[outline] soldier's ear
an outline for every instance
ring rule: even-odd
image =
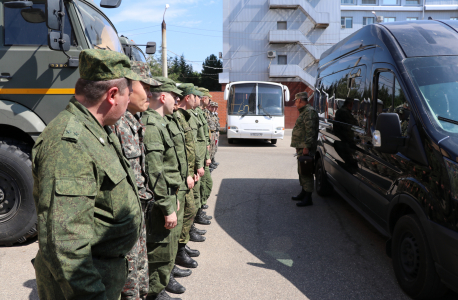
[[[107,92],[106,96],[104,100],[108,101],[113,107],[117,102],[117,100],[115,98],[119,91],[118,87],[111,87]]]

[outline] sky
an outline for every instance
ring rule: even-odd
[[[165,19],[167,31],[167,41],[168,55],[173,57],[183,55],[195,71],[201,71],[203,61],[211,54],[217,55],[223,49],[222,26],[222,0],[122,0],[120,7],[112,9],[100,8],[108,16],[115,26],[119,35],[124,35],[138,44],[145,44],[151,41],[156,42],[157,46],[156,54],[161,53],[161,24],[166,4],[170,4],[165,14]],[[94,0],[98,8],[101,0]],[[141,47],[144,52],[145,47]]]

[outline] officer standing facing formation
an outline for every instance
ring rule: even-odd
[[[217,150],[219,138],[219,132],[220,128],[219,123],[219,118],[216,112],[218,105],[219,104],[215,102],[211,102],[210,105],[210,117],[212,121],[212,127],[211,125],[212,134],[212,138],[211,153],[210,157],[211,161],[210,167],[209,167],[211,172],[215,169],[216,169],[219,164],[219,163],[215,161],[215,157]]]
[[[308,102],[308,95],[306,92],[296,93],[295,100],[295,104],[300,113],[299,117],[297,119],[292,132],[292,137],[290,146],[296,149],[297,157],[304,155],[312,155],[316,152],[318,135],[319,121],[318,114]],[[312,193],[314,189],[314,179],[313,174],[302,174],[299,159],[298,161],[298,169],[299,181],[302,188],[300,194],[292,198],[292,200],[302,200],[295,205],[299,206],[306,206],[313,205],[312,198]]]
[[[124,55],[117,52],[91,49],[82,51],[79,56],[80,66],[80,76],[75,87],[75,95],[67,106],[45,129],[37,140],[32,151],[32,169],[34,180],[34,198],[38,216],[38,235],[39,249],[34,262],[39,299],[118,299],[126,282],[126,263],[125,256],[137,242],[141,232],[142,216],[135,178],[129,165],[123,156],[122,150],[117,137],[107,126],[114,125],[125,112],[129,102],[129,80],[142,80],[138,75],[131,71],[129,59]]]

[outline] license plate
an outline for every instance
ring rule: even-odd
[[[251,136],[261,136],[264,134],[260,133],[250,133]]]

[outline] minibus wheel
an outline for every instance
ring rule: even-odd
[[[277,139],[271,139],[271,144],[277,144]]]
[[[333,188],[332,187],[327,178],[326,172],[324,168],[323,163],[321,158],[318,158],[316,162],[315,171],[315,181],[316,189],[317,193],[321,196],[328,196],[331,192]]]
[[[405,293],[414,299],[425,299],[438,298],[446,294],[447,289],[440,279],[436,271],[434,263],[425,233],[417,216],[413,214],[403,216],[399,219],[395,226],[392,239],[392,261],[395,274],[399,284]]]
[[[19,141],[9,139],[7,140],[0,140],[0,245],[12,246],[15,243],[21,243],[37,234],[36,227],[36,223],[37,217],[32,193],[33,189],[33,179],[31,169],[30,148]]]
[[[230,138],[229,137],[228,142],[229,144],[233,144],[234,143],[234,139]]]

